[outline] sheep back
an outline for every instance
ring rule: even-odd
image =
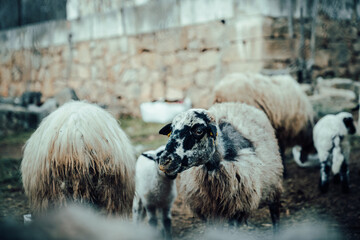
[[[24,149],[24,154],[21,166],[21,170],[24,189],[34,213],[39,213],[55,206],[64,206],[70,201],[91,203],[110,213],[125,214],[131,213],[131,207],[135,189],[134,179],[135,161],[133,150],[129,140],[117,122],[109,113],[97,106],[83,102],[72,102],[64,105],[56,110],[43,120],[38,128],[26,143]]]
[[[269,77],[259,74],[250,74],[234,73],[226,76],[214,87],[214,102],[220,103],[223,102],[241,102],[246,103],[259,109],[263,110],[268,117],[276,132],[277,137],[287,146],[292,146],[307,141],[312,141],[312,130],[314,115],[311,103],[296,81],[290,75],[280,75]]]
[[[277,198],[279,198],[282,191],[282,173],[283,169],[277,143],[272,126],[264,113],[257,109],[246,104],[232,103],[215,104],[209,111],[215,118],[218,125],[222,122],[227,122],[233,125],[238,132],[253,144],[255,152],[245,150],[239,153],[234,161],[221,160],[220,165],[220,169],[215,171],[207,171],[206,166],[200,166],[191,168],[180,174],[180,190],[186,201],[192,210],[199,215],[208,218],[221,218],[228,219],[233,217],[240,212],[249,215],[251,211],[257,208],[261,202],[271,202]],[[221,149],[221,132],[219,132],[217,146]]]

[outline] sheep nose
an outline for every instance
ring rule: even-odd
[[[165,167],[162,165],[160,165],[159,168],[162,172],[165,172]]]
[[[163,162],[162,160],[160,166],[159,164],[159,169],[164,172],[166,171],[166,166],[170,164],[171,160],[172,159],[169,158],[165,159]]]

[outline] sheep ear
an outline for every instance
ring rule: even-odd
[[[218,137],[217,136],[217,129],[215,125],[211,124],[210,125],[210,135],[214,138]]]
[[[345,118],[344,117],[343,122],[345,126],[348,130],[349,135],[350,134],[354,134],[356,131],[356,129],[353,123],[353,118],[351,117],[347,117],[349,118]]]
[[[344,118],[343,121],[343,122],[347,129],[348,128],[352,125],[353,125],[353,119],[350,117],[346,117],[348,118]]]
[[[168,135],[170,134],[172,130],[171,125],[171,123],[170,123],[166,125],[161,129],[160,128],[159,134],[164,135]]]
[[[210,136],[212,136],[215,140],[217,136],[217,130],[215,118],[213,115],[208,112],[207,111],[207,115],[209,119],[208,125],[210,128]]]

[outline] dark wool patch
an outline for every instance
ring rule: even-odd
[[[191,127],[187,125],[184,125],[182,129],[180,130],[175,130],[173,134],[175,135],[173,136],[178,136],[179,139],[184,139],[189,133],[190,135]]]
[[[231,161],[235,161],[235,159],[237,155],[237,151],[233,148],[234,146],[229,143],[230,144],[225,144],[227,145],[225,153],[225,160]]]
[[[246,138],[241,135],[231,124],[226,122],[222,122],[219,126],[222,133],[222,140],[224,145],[225,153],[224,160],[231,161],[236,161],[236,157],[241,149],[250,148],[254,150],[254,147],[252,143]]]
[[[350,118],[344,118],[343,120],[344,124],[348,130],[349,135],[350,134],[354,134],[356,131],[355,127],[353,123],[353,118],[349,117]]]
[[[212,171],[219,168],[219,161],[214,161],[213,159],[209,161],[205,164],[205,166],[208,171]]]
[[[205,123],[210,123],[210,120],[208,116],[204,113],[195,112],[196,117],[205,121]]]
[[[151,155],[144,153],[141,154],[141,155],[151,160],[155,161],[155,158]]]
[[[179,143],[178,142],[174,140],[170,140],[167,144],[166,147],[166,151],[170,153],[174,153],[175,152],[177,147],[179,147]]]
[[[158,157],[160,157],[164,151],[164,150],[160,151],[155,155]]]
[[[183,149],[186,151],[192,149],[196,142],[196,140],[193,136],[189,135],[185,137],[183,143]]]
[[[183,160],[182,161],[182,166],[188,166],[189,164],[189,160],[187,156],[184,156]]]

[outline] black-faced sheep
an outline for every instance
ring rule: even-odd
[[[21,169],[23,184],[24,188],[34,214],[40,213],[50,208],[58,206],[64,206],[73,201],[90,203],[110,213],[130,215],[135,188],[135,159],[132,147],[128,138],[120,127],[117,121],[106,111],[95,105],[83,102],[70,102],[59,108],[43,120],[38,128],[32,135],[25,145]]]
[[[353,118],[351,114],[346,112],[342,112],[335,115],[331,114],[325,116],[318,121],[315,126],[313,132],[314,142],[316,150],[317,150],[320,162],[320,180],[319,187],[322,192],[328,192],[330,168],[335,176],[335,181],[341,181],[343,192],[349,192],[349,179],[348,160],[350,152],[350,146],[348,138],[346,136],[349,134],[353,134],[357,131],[353,122]]]
[[[171,222],[171,209],[177,194],[175,181],[175,177],[166,176],[166,174],[159,170],[158,165],[159,157],[163,152],[166,146],[162,146],[154,151],[148,151],[139,156],[136,165],[136,176],[135,178],[136,192],[133,203],[133,219],[137,223],[144,219],[146,213],[150,225],[156,227],[157,225],[157,211],[161,214],[162,225],[164,234],[166,239],[172,239]]]
[[[194,213],[203,219],[225,219],[236,224],[246,220],[251,212],[258,207],[261,202],[269,204],[272,221],[276,228],[279,218],[279,201],[282,190],[282,173],[283,169],[273,128],[263,112],[253,107],[239,103],[224,103],[215,105],[208,110],[200,109],[192,109],[176,116],[172,122],[161,129],[159,133],[170,136],[164,152],[160,157],[159,168],[169,176],[175,176],[181,172],[180,181],[181,194]]]
[[[311,103],[296,81],[290,75],[281,75],[269,77],[258,74],[250,74],[234,73],[226,76],[214,87],[214,102],[218,103],[225,102],[243,102],[255,107],[265,112],[275,130],[275,133],[279,144],[281,156],[284,162],[284,152],[287,147],[292,147],[296,145],[301,145],[302,149],[300,158],[303,163],[307,160],[307,156],[310,152],[315,151],[312,139],[312,133],[314,114]],[[284,165],[284,176],[286,169]]]

